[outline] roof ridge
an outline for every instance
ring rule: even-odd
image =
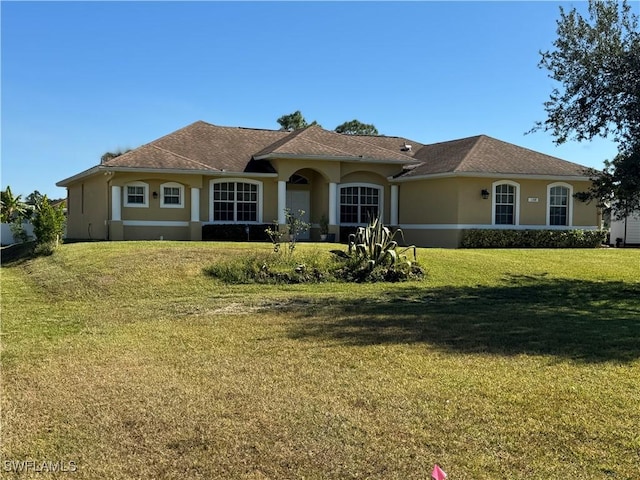
[[[352,135],[339,133],[334,131],[330,131],[330,133],[343,136],[352,138],[356,141],[362,144],[383,150],[389,152],[393,153],[394,155],[398,153],[385,147],[366,142],[362,141],[359,139],[353,137],[360,137],[364,136],[371,137],[376,137],[372,135]],[[408,155],[401,151],[400,154],[405,156],[409,159],[413,159],[413,157]],[[405,138],[401,138],[404,140],[410,140]],[[396,138],[400,138],[402,137],[394,137]]]
[[[462,165],[466,163],[475,151],[479,146],[482,140],[489,137],[485,135],[477,135],[479,136],[466,137],[468,138],[459,140],[463,140],[475,138],[473,145],[467,152],[463,157],[458,164],[453,170],[454,172],[459,170],[462,166]]]
[[[263,152],[271,152],[276,149],[279,148],[292,140],[296,138],[304,131],[314,125],[311,125],[306,127],[289,132],[287,132],[287,135],[275,141],[258,151],[253,154],[253,157],[260,156],[264,154]]]
[[[213,168],[210,166],[187,157],[179,154],[170,150],[160,147],[156,145],[148,145],[151,147],[162,151],[183,159],[189,162],[206,168],[208,170],[220,171],[216,168]]]
[[[331,149],[341,153],[347,156],[354,156],[354,155],[341,149],[334,146],[328,145],[325,144],[312,139],[306,138],[304,138],[305,141],[310,142],[314,144],[319,145],[326,148],[327,147]],[[307,127],[305,127],[304,131],[306,131],[311,127],[317,127],[323,131],[331,134],[332,133],[333,133],[337,135],[341,135],[334,132],[330,131],[318,126],[319,125],[311,125]]]

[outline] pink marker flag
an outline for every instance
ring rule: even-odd
[[[432,479],[435,480],[444,480],[447,478],[447,474],[441,469],[439,465],[435,464],[432,473]]]

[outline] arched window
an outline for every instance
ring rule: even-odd
[[[573,189],[571,185],[559,182],[548,185],[547,190],[547,225],[554,226],[568,226],[572,224],[572,203]]]
[[[493,225],[519,225],[519,184],[511,181],[501,181],[493,183]]]
[[[124,189],[124,207],[136,207],[143,208],[148,207],[148,196],[149,188],[147,183],[141,182],[132,182],[125,185]]]
[[[341,185],[339,190],[340,202],[340,224],[362,224],[366,223],[371,219],[381,216],[382,212],[383,198],[383,189],[380,185],[360,183],[362,184],[347,184]]]
[[[160,205],[161,208],[184,208],[184,185],[174,182],[170,182],[168,183],[164,183],[160,185],[160,190],[161,194]]]
[[[220,223],[243,223],[262,222],[262,183],[258,181],[246,179],[223,179],[221,180],[212,180],[210,190],[211,206],[210,221]]]

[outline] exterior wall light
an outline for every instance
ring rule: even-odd
[[[158,198],[158,193],[154,191],[152,194],[153,198],[156,199]]]
[[[481,195],[483,199],[488,199],[490,194],[489,195],[489,191],[486,189],[482,189],[481,191]]]

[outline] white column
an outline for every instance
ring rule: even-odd
[[[285,213],[286,205],[286,181],[278,181],[278,223],[282,225],[286,223],[286,217]]]
[[[390,225],[398,225],[398,217],[399,197],[398,192],[399,194],[399,189],[398,185],[393,184],[395,185],[391,185],[390,211]]]
[[[337,225],[337,183],[331,182],[329,185],[329,225]]]
[[[200,188],[191,187],[191,222],[200,222]]]
[[[111,197],[112,210],[111,221],[121,221],[121,211],[122,195],[120,186],[111,186],[112,199]]]

